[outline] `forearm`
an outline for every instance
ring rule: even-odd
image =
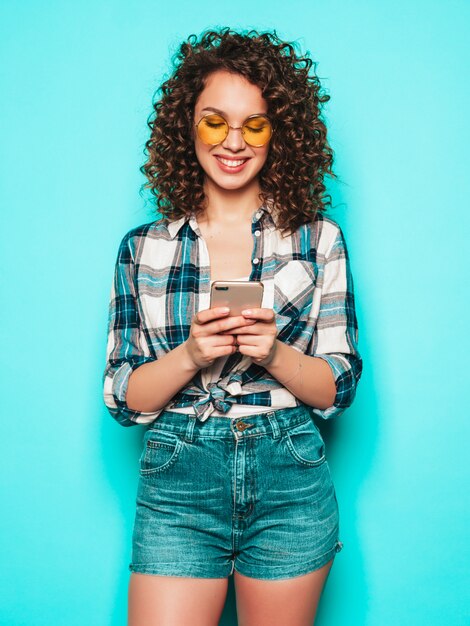
[[[265,366],[266,370],[300,400],[310,406],[321,409],[326,409],[333,405],[336,394],[336,386],[332,370],[326,361],[320,358],[303,354],[280,341],[276,340],[277,347],[273,360]]]
[[[165,406],[176,393],[193,378],[199,368],[194,364],[186,350],[186,344],[182,343],[162,357],[154,361],[146,363],[134,370],[129,378],[126,399],[126,403],[131,410],[146,412],[156,411]]]

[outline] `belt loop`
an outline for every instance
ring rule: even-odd
[[[187,442],[192,443],[194,439],[194,435],[193,433],[197,418],[196,415],[188,414],[188,420],[186,430],[184,437],[184,440]]]
[[[281,433],[278,421],[275,415],[275,411],[270,411],[266,414],[267,416],[269,421],[272,429],[273,434],[273,438],[276,439],[280,438]]]

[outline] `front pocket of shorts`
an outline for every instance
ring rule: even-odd
[[[285,435],[285,440],[286,446],[293,459],[299,464],[303,466],[314,467],[321,465],[326,461],[326,454],[324,441],[315,424],[311,420],[288,431]]]
[[[139,461],[140,475],[147,476],[162,472],[170,468],[177,460],[184,444],[177,435],[160,431],[150,430],[145,434],[144,441],[144,447]]]

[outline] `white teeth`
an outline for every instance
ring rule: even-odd
[[[246,161],[248,159],[234,160],[230,160],[222,158],[217,156],[216,158],[220,161],[226,165],[230,167],[236,167],[240,165]]]

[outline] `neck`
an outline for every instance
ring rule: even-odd
[[[255,179],[250,185],[242,189],[231,190],[223,189],[215,185],[210,180],[206,180],[204,184],[204,191],[208,202],[207,206],[199,219],[200,222],[205,222],[209,224],[217,224],[234,225],[243,222],[251,222],[252,214],[261,206],[261,202],[258,196],[260,189],[258,181]]]

